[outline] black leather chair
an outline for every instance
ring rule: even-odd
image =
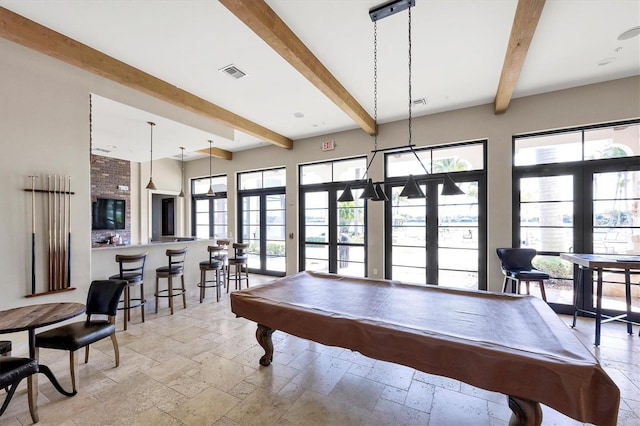
[[[530,282],[535,282],[539,283],[542,298],[546,303],[546,296],[544,284],[544,280],[551,278],[548,274],[533,268],[532,261],[537,254],[537,250],[529,248],[496,248],[497,255],[501,262],[501,267],[502,271],[505,276],[502,291],[506,292],[508,282],[511,281],[512,287],[511,292],[520,294],[520,281],[525,282],[527,295],[530,295]]]
[[[127,281],[128,285],[125,288],[122,302],[123,306],[118,310],[124,310],[123,321],[123,328],[127,331],[127,325],[131,318],[131,309],[140,307],[141,322],[145,323],[145,314],[144,307],[146,300],[144,297],[144,269],[147,253],[129,255],[116,255],[115,260],[119,266],[119,273],[109,277],[110,280],[118,279]],[[139,297],[131,297],[131,291],[133,287],[139,287]]]
[[[3,403],[0,409],[0,417],[4,413],[18,386],[22,379],[27,378],[28,400],[30,413],[34,423],[38,423],[39,419],[37,408],[37,382],[34,382],[34,375],[38,373],[38,364],[35,359],[25,358],[21,358],[6,356],[0,357],[0,388],[7,388],[7,394]]]
[[[0,355],[6,356],[10,356],[11,355],[12,347],[12,342],[10,341],[0,341]]]
[[[116,329],[115,322],[119,301],[124,289],[129,284],[124,280],[98,280],[91,283],[88,293],[86,307],[86,321],[63,325],[40,333],[35,336],[36,358],[38,358],[38,348],[45,348],[65,350],[70,351],[70,367],[73,392],[77,391],[75,372],[75,351],[85,346],[85,364],[89,360],[89,345],[105,338],[111,337],[114,349],[116,367],[119,366],[119,350],[115,333]],[[100,316],[97,320],[94,316]]]

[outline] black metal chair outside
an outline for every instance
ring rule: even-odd
[[[527,295],[530,295],[530,282],[535,282],[539,283],[540,290],[542,299],[546,302],[546,294],[544,284],[544,280],[551,278],[548,274],[534,268],[532,264],[533,259],[537,254],[537,250],[530,248],[497,248],[496,253],[501,262],[501,267],[502,271],[505,276],[502,289],[503,292],[507,291],[508,282],[511,281],[512,287],[511,292],[520,294],[520,281],[525,282]]]

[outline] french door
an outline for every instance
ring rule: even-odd
[[[552,278],[546,285],[547,301],[560,313],[573,313],[574,281],[579,271],[576,266],[559,258],[559,253],[566,252],[627,255],[640,252],[640,216],[637,209],[640,204],[640,165],[628,160],[611,161],[589,162],[553,167],[548,166],[540,170],[533,168],[528,173],[520,173],[515,186],[519,207],[515,212],[514,223],[518,224],[514,237],[514,246],[535,248],[539,255],[533,260],[536,267],[550,274]],[[624,274],[609,271],[604,273],[602,305],[604,312],[610,315],[621,315],[626,309],[624,295]],[[595,309],[595,275],[585,274],[584,290],[577,297],[579,308],[589,310]],[[636,321],[640,319],[640,295],[632,293],[633,299],[632,304]],[[634,276],[631,281],[637,283],[639,276]]]
[[[387,257],[386,278],[419,284],[433,284],[468,289],[486,289],[486,269],[485,264],[486,230],[484,194],[484,185],[478,180],[457,183],[466,195],[446,196],[441,195],[442,185],[435,181],[429,181],[420,186],[427,197],[415,199],[400,197],[404,183],[391,185],[391,199],[386,212],[388,234],[386,240],[389,241]]]
[[[285,219],[286,207],[285,192],[284,188],[268,188],[252,191],[243,191],[239,198],[239,229],[241,230],[242,242],[249,243],[249,253],[248,264],[250,272],[267,275],[284,276],[286,269],[286,253],[285,249],[286,235]]]
[[[336,199],[342,194],[343,184],[328,184],[319,188],[305,187],[301,193],[300,209],[301,217],[300,270],[310,270],[362,277],[366,277],[366,258],[365,243],[366,227],[365,201],[359,198],[363,188],[353,189],[354,201],[340,202]]]

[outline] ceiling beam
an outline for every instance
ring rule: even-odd
[[[495,99],[495,114],[505,113],[508,107],[525,60],[546,0],[518,0],[518,3],[503,66],[499,83]]]
[[[22,45],[52,57],[149,95],[176,106],[214,120],[283,148],[292,149],[293,145],[292,140],[205,100],[116,59],[17,14],[5,8],[0,7],[0,37]]]
[[[263,0],[218,0],[228,9],[307,79],[350,117],[365,131],[371,135],[375,135],[377,130],[375,121],[320,61]]]
[[[213,157],[228,160],[232,160],[232,153],[233,152],[222,149],[214,147],[212,147],[211,150],[208,148],[201,149],[196,151],[197,152],[203,154],[207,156],[211,155]]]

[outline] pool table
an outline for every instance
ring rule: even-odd
[[[541,300],[536,297],[477,291],[471,291],[428,285],[414,285],[391,280],[378,280],[312,272],[300,272],[261,286],[234,292],[230,295],[232,313],[258,323],[256,336],[265,353],[260,360],[260,365],[269,366],[273,357],[272,333],[277,330],[320,343],[354,350],[372,358],[400,364],[428,373],[453,378],[477,387],[505,394],[512,412],[511,424],[536,425],[542,422],[540,402],[579,421],[602,425],[615,425],[620,401],[620,391],[592,354],[573,334],[569,327]]]

